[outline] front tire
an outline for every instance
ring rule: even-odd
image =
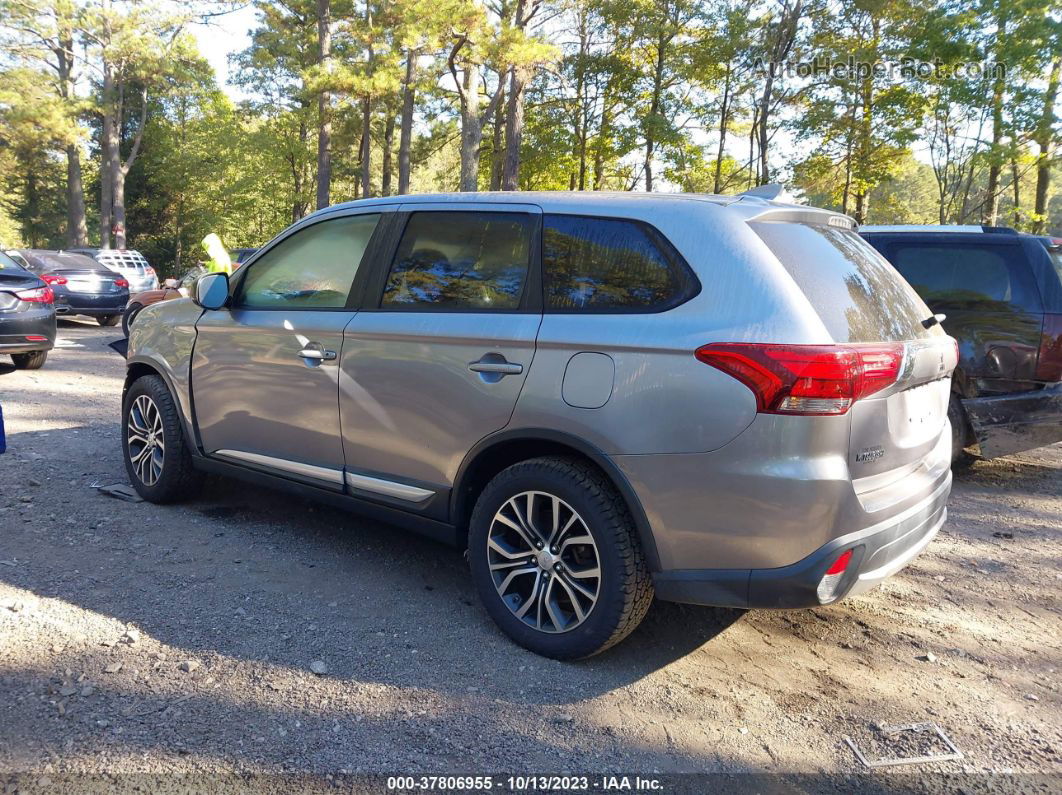
[[[164,381],[158,375],[145,375],[136,380],[126,392],[123,402],[122,445],[124,462],[131,483],[141,498],[154,503],[170,503],[193,497],[202,483],[202,475],[194,469],[176,404]]]
[[[129,337],[130,329],[136,317],[144,307],[139,302],[128,305],[122,317],[122,325],[124,336]]]
[[[112,327],[118,324],[122,315],[116,314],[100,316],[96,318],[98,325],[106,327]]]
[[[584,658],[599,653],[625,638],[643,619],[653,597],[652,583],[632,520],[619,494],[601,472],[588,463],[568,458],[544,457],[513,464],[493,478],[482,492],[473,511],[469,532],[469,557],[473,582],[487,611],[502,630],[519,645],[544,656],[564,660]]]
[[[36,351],[32,352],[19,354],[10,354],[15,368],[22,370],[36,370],[42,368],[48,356],[48,351]]]

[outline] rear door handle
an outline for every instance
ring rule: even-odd
[[[515,375],[523,373],[523,364],[515,363],[510,363],[504,360],[499,361],[487,360],[482,360],[475,362],[469,364],[469,370],[479,373],[491,373],[503,375]]]

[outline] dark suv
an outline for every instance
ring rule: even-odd
[[[912,284],[933,311],[947,316],[942,322],[947,332],[959,341],[960,361],[955,373],[949,414],[953,427],[953,459],[964,459],[963,449],[976,443],[982,456],[991,458],[1062,441],[1062,244],[1058,238],[1021,234],[1009,228],[973,226],[864,226],[859,231]]]

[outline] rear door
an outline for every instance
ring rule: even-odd
[[[374,212],[327,218],[296,229],[259,256],[234,279],[230,307],[204,313],[198,322],[191,377],[195,414],[203,446],[208,454],[342,491],[344,459],[338,405],[339,362],[343,344],[343,330],[353,315],[351,294],[382,213]]]
[[[534,356],[536,335],[541,318],[535,263],[540,211],[535,205],[415,203],[401,206],[392,254],[381,265],[375,285],[367,292],[365,306],[345,329],[340,380],[340,409],[350,490],[414,508],[446,504],[431,497],[446,494],[466,453],[484,436],[507,425]]]
[[[885,255],[923,298],[933,312],[945,314],[944,329],[959,341],[961,356],[961,390],[966,397],[1028,389],[1035,376],[1044,310],[1038,289],[1017,236],[1000,234],[956,234],[909,240],[896,237],[883,245]]]

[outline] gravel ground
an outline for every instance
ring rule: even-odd
[[[1062,784],[1060,585],[1062,581],[1062,445],[975,466],[957,477],[948,524],[924,555],[876,591],[827,609],[775,612],[694,608],[656,603],[641,628],[616,649],[575,665],[544,660],[510,644],[478,606],[461,553],[395,529],[234,481],[213,480],[200,500],[173,508],[123,502],[100,494],[92,486],[127,481],[120,458],[118,416],[124,361],[105,345],[119,335],[86,322],[60,321],[61,342],[42,371],[22,372],[0,364],[0,389],[10,449],[0,460],[0,773],[19,788],[49,791],[64,783],[137,780],[78,776],[205,776],[221,788],[328,788],[348,773],[784,773],[806,789],[841,788],[860,768],[842,737],[849,735],[872,753],[943,751],[939,743],[887,744],[879,726],[936,721],[951,737],[966,759],[865,775],[861,786],[949,789],[947,774],[970,774],[984,786],[1057,791]]]

